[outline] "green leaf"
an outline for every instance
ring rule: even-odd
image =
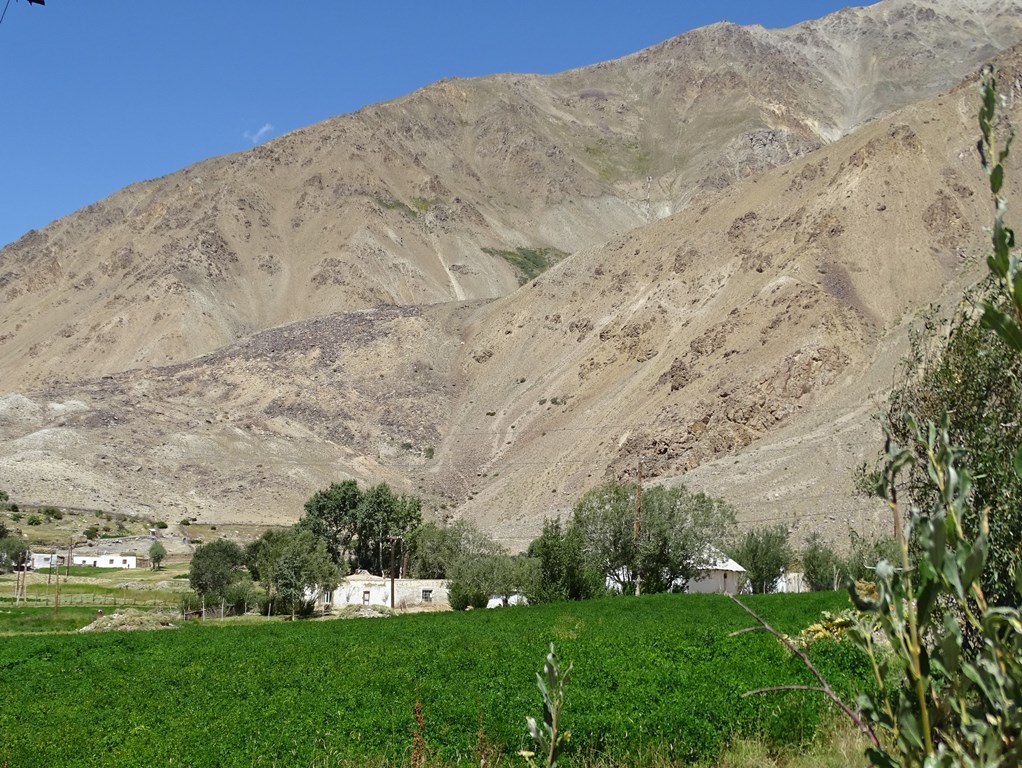
[[[1022,478],[1022,444],[1017,449],[1014,455],[1014,468],[1016,475],[1020,478]]]
[[[995,331],[1006,344],[1016,351],[1022,352],[1022,331],[1012,316],[988,303],[984,307],[982,322],[984,326]]]
[[[1004,175],[1004,170],[1003,165],[999,164],[992,169],[990,176],[990,185],[991,191],[995,194],[999,193],[1003,185]]]

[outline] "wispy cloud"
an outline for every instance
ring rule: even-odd
[[[270,132],[274,130],[274,126],[270,123],[266,123],[255,132],[249,131],[245,131],[242,136],[254,145],[257,144],[265,138]]]

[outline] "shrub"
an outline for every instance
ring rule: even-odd
[[[100,531],[98,525],[91,525],[84,530],[83,535],[89,540],[94,540],[98,538]]]
[[[155,527],[159,529],[167,529],[169,524],[165,521],[161,520],[156,523]]]
[[[835,550],[815,532],[808,537],[801,554],[802,566],[805,580],[812,591],[822,591],[838,589],[844,582],[844,575],[841,560]]]
[[[30,514],[27,519],[27,524],[31,526],[37,526],[42,524],[43,519],[40,515],[36,514]]]

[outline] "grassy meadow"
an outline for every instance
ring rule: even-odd
[[[528,746],[524,717],[542,715],[535,677],[551,641],[565,665],[574,664],[563,722],[570,732],[569,765],[679,765],[716,759],[727,744],[753,742],[770,751],[796,751],[813,740],[821,723],[832,723],[832,712],[817,694],[797,691],[744,697],[754,687],[813,682],[807,672],[772,638],[761,632],[730,636],[752,620],[724,597],[712,595],[658,595],[465,613],[415,614],[384,619],[227,624],[194,623],[168,631],[73,634],[8,634],[0,645],[0,764],[81,766],[174,765],[190,766],[353,765],[411,765],[416,702],[421,704],[427,765],[476,765],[521,765],[515,752]],[[749,603],[783,631],[793,633],[814,621],[822,610],[847,606],[844,593],[749,597]],[[827,642],[815,644],[811,654],[838,690],[847,692],[869,676],[864,660],[849,645]]]

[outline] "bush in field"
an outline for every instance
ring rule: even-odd
[[[99,538],[100,530],[97,525],[91,525],[85,529],[83,533],[86,539],[91,540],[89,541]]]
[[[808,537],[800,555],[805,578],[810,588],[814,591],[838,589],[850,579],[854,581],[873,581],[877,563],[886,560],[892,563],[897,557],[897,544],[892,536],[871,536],[850,530],[849,535],[850,542],[849,551],[842,556],[816,532]]]
[[[528,596],[531,602],[553,602],[563,600],[578,600],[589,599],[605,593],[606,589],[602,573],[594,568],[587,565],[582,553],[582,542],[578,528],[564,529],[559,520],[544,520],[543,533],[529,544],[527,555],[538,563],[538,576],[534,592]]]
[[[459,559],[450,570],[448,578],[449,603],[456,610],[464,610],[469,607],[479,608],[485,607],[490,598],[500,598],[504,605],[509,605],[513,595],[527,595],[534,590],[538,575],[536,562],[529,558],[504,554]]]
[[[26,521],[28,525],[33,526],[37,526],[43,524],[43,519],[40,515],[36,514],[29,514]]]
[[[818,533],[814,532],[807,539],[801,553],[802,568],[804,576],[810,590],[817,591],[836,590],[844,584],[845,580],[844,568],[840,557],[836,552]]]
[[[301,613],[309,595],[334,590],[343,574],[329,554],[325,540],[317,537],[308,529],[297,525],[285,530],[270,529],[246,547],[245,554],[248,570],[260,583],[268,595],[267,606],[268,612],[274,610],[294,615]]]

